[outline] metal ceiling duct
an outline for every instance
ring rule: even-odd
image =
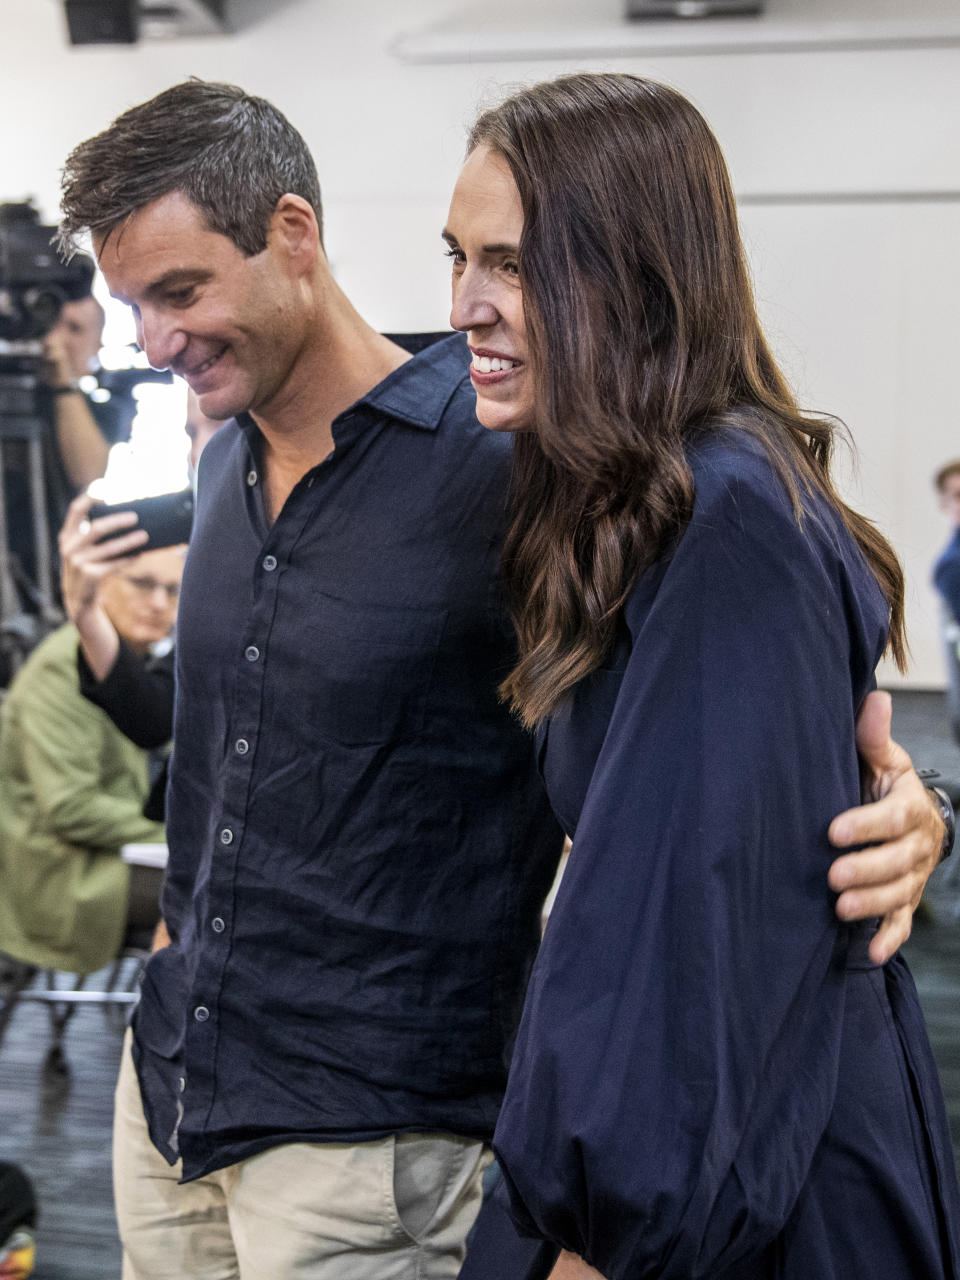
[[[226,18],[227,0],[172,0],[168,3],[154,3],[150,0],[64,0],[69,40],[72,45],[120,43],[134,44],[140,39],[159,39],[182,38],[223,33],[229,29]]]
[[[675,17],[689,19],[703,18],[718,15],[749,15],[763,12],[767,0],[626,0],[626,16],[631,19]]]
[[[103,44],[107,43],[136,44],[139,34],[139,18],[137,0],[66,0],[64,4],[70,45]]]

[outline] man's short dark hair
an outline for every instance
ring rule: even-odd
[[[938,469],[934,477],[934,484],[937,491],[942,492],[948,479],[955,474],[960,474],[960,457],[946,463]]]
[[[201,211],[210,229],[227,236],[245,255],[252,256],[265,249],[269,221],[281,196],[291,192],[310,202],[322,232],[322,210],[317,170],[304,140],[276,107],[236,86],[192,78],[121,114],[106,130],[78,145],[66,160],[63,176],[59,246],[66,255],[76,250],[78,236],[86,230],[105,237],[148,204],[175,191],[181,192]]]

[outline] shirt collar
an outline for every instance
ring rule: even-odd
[[[400,366],[334,420],[334,427],[363,404],[379,412],[424,430],[436,430],[452,395],[467,376],[469,357],[464,334],[448,334],[420,334],[388,335],[396,344],[414,353],[412,358]],[[237,422],[251,441],[259,437],[259,430],[249,413],[243,412],[237,415]]]
[[[435,430],[454,392],[467,376],[468,354],[464,334],[452,334],[423,347],[421,335],[391,335],[391,339],[408,350],[412,349],[418,352],[358,401],[382,413],[426,430]]]

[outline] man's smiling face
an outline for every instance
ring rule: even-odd
[[[192,387],[206,416],[223,420],[241,411],[267,408],[286,383],[308,333],[308,312],[296,269],[285,249],[284,237],[269,231],[266,249],[248,257],[226,236],[209,229],[200,210],[181,192],[173,192],[149,204],[95,243],[98,262],[112,294],[133,308],[138,340],[153,367],[171,369]]]

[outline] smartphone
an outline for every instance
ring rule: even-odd
[[[177,492],[148,497],[118,504],[95,503],[91,505],[87,518],[91,521],[121,512],[132,511],[138,515],[138,523],[105,536],[99,541],[106,541],[129,533],[138,528],[146,529],[149,541],[136,551],[165,547],[188,543],[192,527],[194,508],[194,496],[191,487]]]

